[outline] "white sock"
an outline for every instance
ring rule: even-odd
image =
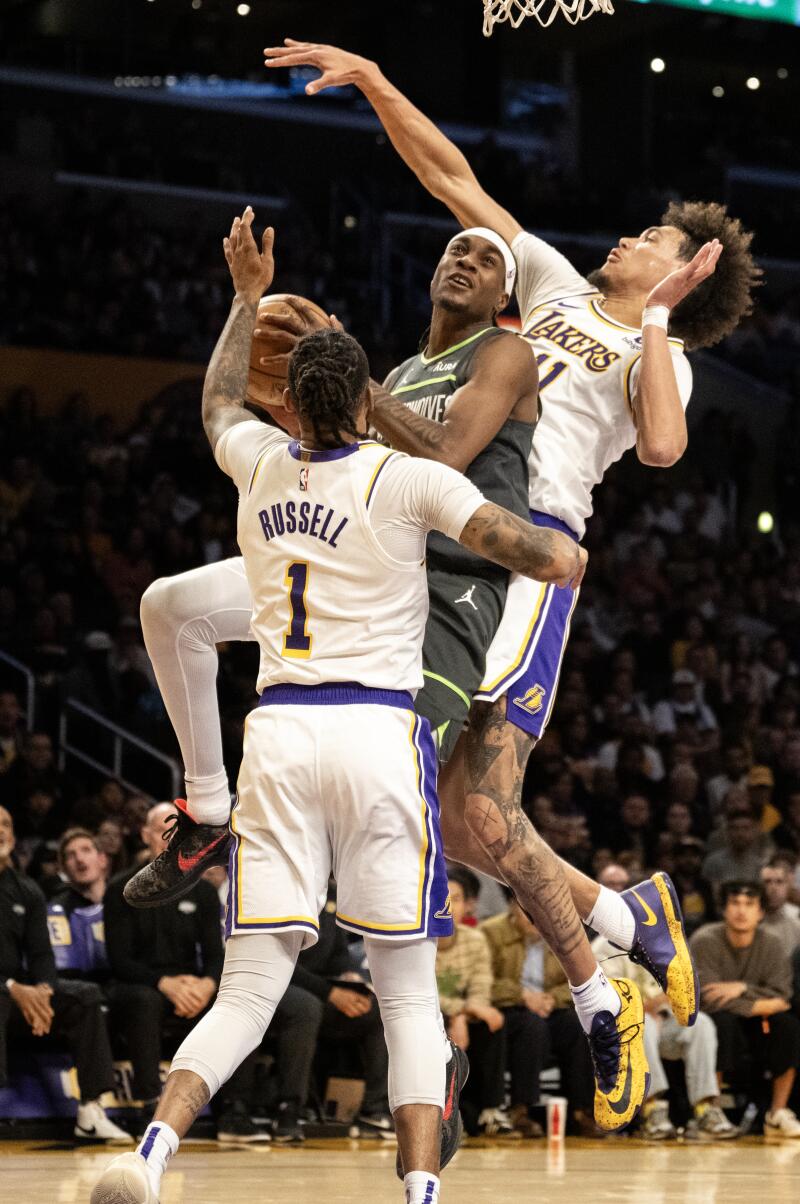
[[[170,1126],[161,1121],[154,1121],[149,1124],[136,1151],[144,1158],[148,1177],[153,1193],[157,1199],[160,1195],[160,1183],[170,1158],[178,1151],[179,1137]]]
[[[622,950],[629,952],[633,946],[635,938],[635,920],[632,912],[620,893],[600,885],[598,897],[590,913],[584,918],[585,923]]]
[[[231,798],[227,775],[223,770],[211,775],[202,777],[185,777],[188,811],[192,819],[199,823],[217,825],[225,824],[230,817],[231,807]]]
[[[439,1197],[440,1181],[438,1177],[428,1172],[420,1171],[411,1171],[404,1176],[404,1181],[406,1204],[438,1204]]]
[[[621,1009],[621,1001],[617,993],[608,981],[599,966],[590,979],[578,986],[569,986],[578,1017],[585,1032],[590,1032],[593,1018],[598,1012],[607,1011],[613,1016],[618,1015]]]

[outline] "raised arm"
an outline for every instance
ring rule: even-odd
[[[579,587],[584,575],[588,556],[585,550],[568,536],[554,529],[536,526],[517,517],[502,507],[486,502],[478,508],[466,524],[459,538],[460,543],[487,559],[511,570],[541,582],[554,582],[560,586],[569,586],[574,590]]]
[[[680,395],[667,334],[669,314],[694,288],[713,273],[723,248],[717,239],[702,247],[688,264],[668,276],[653,289],[647,299],[643,318],[641,363],[636,391],[632,401],[633,416],[637,431],[636,454],[642,463],[653,466],[667,467],[675,463],[686,449],[688,438],[684,408]]]
[[[477,353],[469,380],[453,394],[443,422],[437,422],[417,414],[375,382],[371,384],[372,404],[370,422],[394,448],[415,456],[436,460],[462,471],[485,449],[512,413],[522,420],[535,421],[538,385],[538,368],[528,345],[512,334],[492,338]]]
[[[426,190],[447,206],[463,227],[486,226],[497,232],[510,244],[522,228],[516,220],[484,191],[463,154],[436,126],[384,77],[376,63],[334,47],[286,38],[284,46],[265,48],[266,67],[315,66],[322,72],[321,77],[307,84],[306,93],[312,95],[328,87],[352,84],[359,88],[373,107],[395,149]]]
[[[213,450],[223,432],[236,423],[251,420],[252,416],[244,408],[249,370],[250,351],[260,298],[272,282],[274,271],[273,253],[274,230],[269,226],[263,236],[260,252],[252,234],[253,210],[248,206],[241,218],[235,218],[229,236],[223,240],[224,251],[236,292],[228,319],[212,354],[205,377],[202,401],[202,416],[204,429]]]

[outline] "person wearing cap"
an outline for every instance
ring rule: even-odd
[[[706,925],[696,932],[690,942],[701,984],[701,1007],[711,1015],[717,1027],[719,1046],[717,1069],[724,1083],[729,1083],[746,1072],[754,1095],[766,1071],[771,1075],[771,1099],[764,1123],[764,1134],[776,1138],[800,1140],[800,1121],[788,1106],[800,1061],[800,1020],[790,1012],[793,985],[791,956],[776,935],[763,926],[765,896],[763,886],[756,880],[734,880],[724,883],[721,890],[722,922]]]
[[[680,727],[690,725],[698,735],[706,735],[717,730],[717,721],[712,711],[701,698],[696,675],[690,669],[677,669],[672,676],[672,689],[670,698],[659,701],[653,710],[653,720],[656,733],[660,736],[676,737]]]

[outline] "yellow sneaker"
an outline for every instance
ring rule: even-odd
[[[639,1111],[647,1095],[650,1081],[649,1068],[644,1049],[644,1013],[641,995],[635,984],[627,979],[609,979],[610,984],[618,994],[621,1002],[621,1010],[615,1018],[608,1012],[601,1012],[594,1016],[588,1038],[595,1076],[594,1116],[598,1126],[607,1131],[618,1130],[630,1124]]]

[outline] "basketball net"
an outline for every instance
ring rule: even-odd
[[[483,0],[484,8],[483,35],[489,37],[496,25],[508,20],[514,29],[518,27],[526,17],[533,16],[544,27],[548,27],[560,12],[572,26],[599,11],[608,15],[613,15],[614,11],[612,0]]]

